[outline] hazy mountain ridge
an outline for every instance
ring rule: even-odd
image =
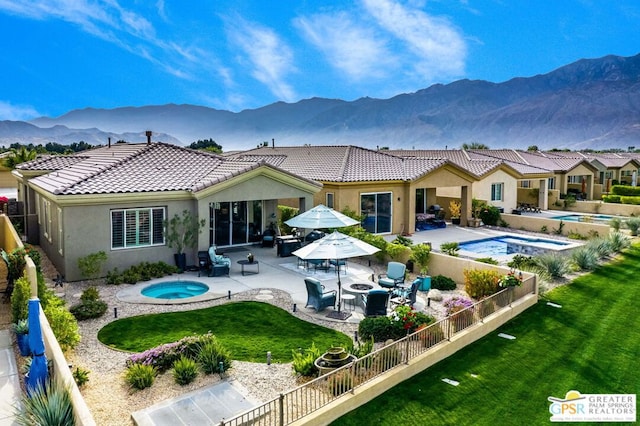
[[[640,56],[622,57],[610,55],[599,59],[583,59],[543,75],[515,78],[502,83],[473,80],[461,80],[444,85],[437,84],[410,94],[401,94],[388,99],[363,98],[350,102],[337,99],[312,98],[290,104],[281,102],[237,113],[192,105],[174,105],[75,110],[56,118],[43,117],[32,121],[41,131],[11,122],[0,122],[0,143],[6,144],[6,139],[58,137],[58,142],[85,134],[84,142],[105,144],[107,135],[118,134],[117,139],[133,140],[121,135],[131,133],[144,135],[144,130],[154,130],[154,140],[176,143],[168,134],[187,144],[199,139],[214,139],[226,150],[249,148],[273,138],[281,145],[322,144],[355,144],[368,147],[387,146],[394,148],[427,147],[431,148],[458,147],[463,143],[478,142],[497,148],[503,147],[522,148],[536,144],[542,149],[557,147],[577,149],[625,148],[640,143]]]

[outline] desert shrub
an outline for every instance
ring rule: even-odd
[[[440,245],[440,250],[444,253],[451,256],[458,256],[459,247],[459,243],[457,242],[445,242]]]
[[[615,251],[613,248],[609,239],[602,238],[598,238],[591,241],[588,246],[596,252],[597,256],[601,258],[606,257],[610,255]]]
[[[530,256],[528,256],[517,254],[506,264],[513,269],[522,269],[528,266],[532,267],[537,265],[536,261]]]
[[[602,198],[604,202],[611,203],[621,203],[621,197],[618,195],[603,195]]]
[[[498,226],[502,227],[507,228],[509,227],[509,223],[504,220],[501,217],[498,223]]]
[[[588,237],[583,235],[576,231],[572,230],[567,233],[567,237],[570,239],[579,240],[587,240],[588,238]]]
[[[80,337],[78,324],[76,318],[67,310],[63,304],[57,303],[50,303],[44,310],[45,314],[53,332],[62,350],[65,351],[75,348],[80,341]]]
[[[406,247],[412,247],[413,243],[413,241],[409,238],[402,235],[397,235],[397,236],[392,242],[392,243],[405,246]]]
[[[81,301],[86,302],[99,300],[100,298],[99,290],[94,286],[90,286],[82,292],[80,299]]]
[[[638,234],[638,230],[640,227],[640,218],[635,217],[631,217],[625,221],[625,226],[629,229],[632,236],[637,236]]]
[[[386,250],[387,254],[391,259],[396,261],[401,260],[406,258],[410,252],[411,249],[407,246],[401,244],[391,243],[386,244]]]
[[[131,364],[127,369],[125,376],[126,380],[132,388],[140,390],[144,389],[151,386],[155,379],[157,372],[155,368],[151,365],[135,364]]]
[[[450,290],[454,290],[458,287],[455,281],[449,277],[442,275],[432,276],[431,288],[446,291]]]
[[[81,387],[89,381],[89,377],[90,371],[86,369],[80,367],[76,367],[74,371],[73,369],[72,375],[78,387]]]
[[[147,281],[153,278],[158,278],[180,272],[178,268],[161,261],[156,263],[144,262],[130,267],[121,272],[120,273],[116,267],[115,269],[106,273],[106,283],[116,285],[124,283],[134,284],[140,281]]]
[[[279,205],[277,206],[279,213],[279,219],[278,224],[282,231],[286,234],[291,234],[292,228],[288,225],[285,222],[299,214],[299,208],[292,207],[283,205]]]
[[[610,244],[611,249],[616,252],[620,252],[630,246],[630,240],[627,236],[620,232],[616,231],[609,234],[608,236],[608,240]]]
[[[374,347],[374,341],[372,337],[368,339],[362,339],[356,346],[352,343],[348,348],[348,352],[353,355],[357,358],[361,358],[367,355],[373,351]]]
[[[124,280],[122,276],[122,275],[118,270],[118,268],[114,268],[114,270],[107,272],[105,280],[106,284],[115,285],[123,284]]]
[[[101,271],[104,264],[107,260],[107,254],[103,251],[98,251],[100,252],[92,253],[83,257],[78,258],[77,265],[83,277],[90,279],[94,279],[100,276]]]
[[[74,317],[79,321],[101,317],[107,311],[108,307],[107,303],[101,300],[90,300],[92,301],[83,302],[79,304],[72,306],[69,310]]]
[[[28,279],[24,276],[16,280],[11,296],[12,323],[16,323],[22,319],[27,319],[28,315],[28,302],[31,293]]]
[[[384,341],[390,338],[394,334],[393,327],[388,317],[369,317],[365,318],[359,323],[358,332],[362,339],[372,339],[377,342]]]
[[[195,361],[183,355],[173,363],[173,376],[176,383],[183,386],[193,382],[197,376],[198,372],[198,368]]]
[[[311,347],[306,349],[303,351],[292,350],[292,368],[297,374],[308,377],[317,376],[318,370],[314,363],[317,358],[321,356],[321,351],[312,343]]]
[[[616,232],[620,230],[622,223],[621,219],[616,217],[615,217],[611,219],[610,218],[609,225]]]
[[[446,315],[451,317],[450,320],[452,323],[455,331],[459,331],[469,326],[473,323],[473,301],[463,297],[455,296],[444,301],[443,305],[445,308]]]
[[[413,246],[410,258],[418,265],[420,269],[419,272],[425,276],[428,272],[428,265],[431,248],[431,246],[427,244],[422,243]]]
[[[463,272],[465,279],[465,290],[468,295],[475,299],[479,299],[486,296],[496,293],[498,290],[498,284],[502,276],[497,271],[491,270],[469,269],[465,269]]]
[[[591,271],[595,269],[598,265],[598,254],[596,250],[591,246],[585,246],[574,249],[571,254],[571,258],[576,267],[583,271]]]
[[[483,223],[487,225],[493,226],[497,225],[500,218],[500,212],[498,208],[494,206],[486,205],[480,211],[479,216]]]
[[[475,261],[488,264],[494,265],[498,265],[500,263],[495,259],[494,259],[491,257],[486,257],[482,258],[476,258]]]
[[[549,277],[554,278],[561,278],[570,272],[570,268],[568,258],[565,256],[559,255],[552,253],[545,253],[535,257],[536,264],[547,272]]]
[[[44,386],[38,386],[28,395],[25,393],[21,400],[21,406],[16,415],[17,424],[24,425],[42,425],[71,426],[75,424],[73,406],[70,395],[68,390],[58,385],[52,380],[48,380]]]
[[[215,339],[212,341],[208,342],[202,346],[198,354],[198,360],[205,374],[221,373],[231,368],[231,354],[224,346]],[[221,362],[223,371],[220,371],[220,364]]]
[[[553,233],[557,235],[562,235],[563,231],[563,229],[565,225],[564,221],[560,220],[558,227],[559,228],[553,228]]]

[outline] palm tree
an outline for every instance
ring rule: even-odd
[[[31,150],[23,146],[17,148],[11,148],[10,152],[3,160],[3,164],[4,166],[13,170],[17,165],[29,161],[34,160],[37,156],[37,150]]]

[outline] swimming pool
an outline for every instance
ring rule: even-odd
[[[141,290],[141,295],[158,299],[183,299],[200,295],[208,291],[209,290],[209,286],[203,283],[195,281],[169,281],[150,285]]]
[[[505,235],[464,242],[459,244],[460,250],[469,252],[478,257],[485,257],[504,256],[512,254],[517,254],[534,255],[571,248],[574,244],[564,241],[532,237]]]
[[[608,224],[615,216],[597,214],[599,215],[585,215],[571,214],[569,215],[555,216],[551,219],[566,221],[579,222],[590,222],[602,224]]]

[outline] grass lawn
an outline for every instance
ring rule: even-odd
[[[548,396],[563,398],[568,390],[576,390],[582,393],[607,393],[640,394],[640,335],[638,315],[640,295],[640,246],[633,246],[622,258],[549,293],[545,299],[496,331],[336,421],[333,425],[389,425],[412,424],[447,425],[529,425],[550,424]],[[461,382],[457,387],[441,382],[444,377]],[[501,332],[516,336],[516,340],[507,340],[496,336]],[[562,305],[561,309],[547,306],[547,300]]]
[[[268,304],[259,302],[235,302],[209,308],[190,311],[145,315],[121,319],[108,324],[98,332],[98,339],[108,346],[127,351],[140,352],[162,344],[176,341],[186,336],[196,334],[204,334],[211,331],[225,347],[231,351],[233,359],[254,362],[266,362],[266,353],[271,350],[273,362],[291,362],[291,349],[309,348],[313,341],[320,350],[333,346],[345,346],[351,342],[351,338],[342,333],[298,319],[286,311]]]

